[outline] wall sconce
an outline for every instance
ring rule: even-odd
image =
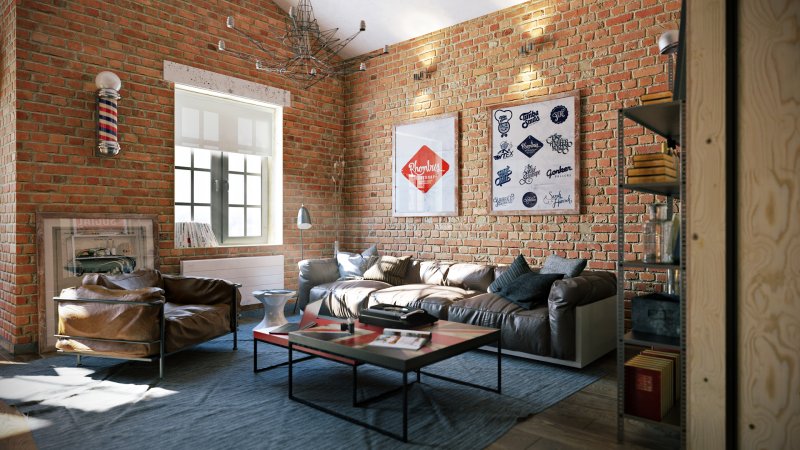
[[[431,78],[431,72],[424,70],[425,71],[421,71],[418,73],[414,73],[412,78],[416,81],[420,81]]]
[[[529,42],[529,43],[521,45],[520,49],[519,50],[519,55],[522,56],[526,56],[530,54],[533,50],[534,48],[534,44],[533,42]]]
[[[95,81],[98,90],[97,94],[98,130],[98,144],[95,152],[96,156],[103,156],[112,157],[118,154],[120,150],[120,146],[118,142],[118,133],[117,120],[118,116],[117,105],[117,101],[121,98],[118,92],[121,87],[121,80],[117,75],[109,71],[102,71],[96,76]]]

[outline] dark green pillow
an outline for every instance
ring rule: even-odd
[[[496,293],[516,278],[524,274],[532,272],[523,255],[520,254],[512,263],[505,272],[492,282],[487,291],[491,293]]]
[[[548,299],[551,287],[554,282],[563,278],[564,274],[539,274],[531,272],[520,276],[516,278],[497,293],[497,294],[518,305],[526,309],[530,309],[535,305],[547,301]]]

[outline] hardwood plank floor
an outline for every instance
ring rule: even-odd
[[[486,448],[489,450],[564,450],[587,449],[640,449],[657,450],[676,449],[680,448],[680,433],[674,431],[636,421],[625,421],[625,440],[621,443],[617,442],[616,410],[617,390],[615,361],[617,356],[612,352],[594,363],[602,367],[608,374],[601,379],[546,410],[517,424],[505,435]]]
[[[660,450],[680,448],[680,437],[678,433],[639,422],[627,421],[625,428],[625,442],[618,443],[616,437],[616,381],[615,356],[613,352],[594,363],[606,370],[606,376],[548,409],[517,424],[509,432],[489,446],[486,450],[563,450],[586,449],[637,449]],[[10,436],[3,437],[0,433],[0,448],[11,448],[27,450],[36,448],[30,433],[18,430]],[[31,355],[15,358],[0,350],[0,364],[29,361],[38,357]],[[15,409],[0,403],[0,416],[15,414]],[[16,424],[22,423],[15,419]]]

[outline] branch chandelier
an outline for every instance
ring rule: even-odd
[[[290,7],[285,22],[286,32],[282,38],[283,43],[291,50],[292,56],[288,58],[279,56],[264,44],[242,30],[236,27],[233,16],[227,17],[226,26],[244,37],[260,51],[261,57],[228,49],[224,40],[219,40],[217,47],[219,51],[229,53],[241,59],[254,63],[257,70],[284,75],[291,79],[306,82],[309,88],[321,80],[330,76],[341,76],[367,70],[366,60],[388,53],[388,44],[384,47],[383,52],[345,60],[341,60],[337,55],[343,49],[357,36],[366,29],[365,21],[361,19],[359,31],[343,40],[334,37],[339,28],[321,31],[315,17],[310,0],[300,0],[297,7]]]

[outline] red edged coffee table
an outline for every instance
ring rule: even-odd
[[[288,334],[289,398],[326,413],[402,441],[408,442],[408,386],[419,383],[423,375],[501,394],[501,357],[500,330],[441,320],[434,324],[414,329],[432,332],[430,341],[417,351],[372,346],[368,344],[382,333],[383,328],[356,322],[355,334],[341,333],[337,321],[326,324],[319,319],[317,327],[292,332]],[[353,365],[353,406],[362,406],[385,398],[398,392],[402,392],[402,434],[398,434],[293,395],[293,363],[309,358],[293,359],[294,350]],[[440,375],[421,371],[427,366],[493,343],[497,348],[497,379],[496,388],[479,385]],[[367,399],[357,400],[357,367],[362,364],[369,364],[402,373],[402,383],[399,387]],[[409,383],[408,372],[416,373],[416,381]]]

